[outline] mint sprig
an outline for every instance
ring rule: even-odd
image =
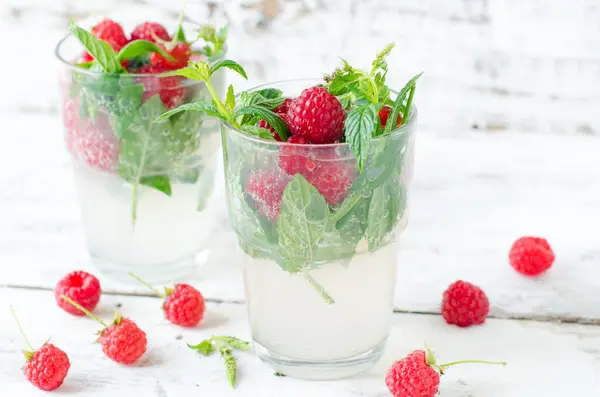
[[[212,337],[204,340],[200,343],[196,345],[188,345],[189,348],[196,351],[204,356],[210,356],[217,350],[218,350],[225,364],[226,374],[228,380],[232,388],[235,388],[237,376],[237,365],[235,357],[234,357],[231,349],[243,351],[247,351],[251,348],[250,343],[232,336],[212,336]]]
[[[229,26],[229,24],[217,30],[213,25],[207,24],[201,26],[198,31],[197,39],[202,39],[205,43],[205,45],[199,53],[210,58],[215,58],[222,55],[225,49],[224,47],[227,39]]]
[[[124,70],[117,58],[117,54],[113,48],[106,42],[97,38],[89,32],[77,26],[72,19],[69,24],[69,30],[83,45],[86,49],[94,58],[94,63],[100,66],[101,70],[108,73],[116,72],[119,73],[124,71]]]

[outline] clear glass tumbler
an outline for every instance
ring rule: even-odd
[[[208,249],[207,241],[217,213],[206,208],[213,193],[216,158],[220,145],[218,122],[198,112],[185,112],[159,124],[152,121],[166,110],[185,103],[209,97],[205,84],[179,77],[162,77],[146,74],[106,74],[77,67],[72,62],[82,54],[82,47],[73,36],[69,35],[59,42],[55,52],[60,64],[61,105],[67,148],[71,155],[87,242],[93,265],[106,276],[124,282],[134,281],[126,274],[131,271],[150,282],[164,282],[182,277],[194,270],[202,253]],[[225,89],[224,74],[220,71],[213,77],[216,88],[222,96]],[[186,25],[190,37],[195,34],[196,26]]]
[[[244,257],[245,291],[250,324],[256,350],[261,359],[276,370],[290,376],[316,380],[346,377],[366,370],[380,358],[389,332],[393,306],[399,236],[407,224],[407,194],[413,168],[413,152],[417,119],[416,109],[413,105],[408,121],[390,134],[373,139],[370,143],[369,156],[363,171],[359,172],[356,160],[346,143],[322,145],[297,145],[265,140],[248,135],[226,124],[221,125],[229,216]],[[316,85],[316,80],[295,80],[267,85],[283,91],[285,96],[296,96],[305,88]]]

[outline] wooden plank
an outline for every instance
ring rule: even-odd
[[[410,222],[402,241],[395,305],[399,310],[437,312],[442,291],[451,282],[460,277],[481,285],[490,297],[493,313],[498,316],[550,316],[564,318],[600,319],[600,309],[596,301],[596,293],[600,288],[600,254],[593,226],[600,221],[600,210],[595,199],[600,193],[597,163],[600,140],[594,137],[567,137],[512,133],[502,133],[484,136],[473,133],[444,134],[420,130],[417,145],[415,177],[410,197]],[[54,117],[30,116],[26,125],[20,117],[4,117],[10,131],[0,149],[0,167],[6,171],[0,175],[0,261],[3,265],[0,284],[52,288],[60,277],[71,270],[89,267],[69,161],[62,145],[59,123]],[[244,299],[239,253],[234,249],[237,240],[229,228],[222,196],[218,194],[214,203],[216,218],[210,243],[213,249],[207,265],[192,277],[209,299],[240,301]],[[556,251],[557,259],[553,269],[538,280],[518,276],[507,263],[507,252],[513,240],[528,233],[546,236]],[[102,279],[106,291],[129,293],[146,292],[143,287],[119,284]],[[222,177],[218,176],[218,191],[222,193]]]
[[[443,376],[440,391],[442,395],[455,396],[518,397],[559,397],[575,395],[600,396],[600,327],[510,320],[490,320],[483,326],[467,329],[447,326],[439,316],[408,314],[395,314],[389,342],[383,359],[370,371],[351,379],[326,382],[312,382],[277,377],[251,353],[239,354],[239,381],[237,390],[231,390],[226,382],[223,365],[219,357],[202,358],[186,348],[186,343],[196,343],[208,336],[227,334],[249,339],[245,307],[233,304],[209,305],[206,319],[199,328],[183,329],[169,324],[162,317],[159,300],[150,298],[114,296],[104,296],[97,310],[98,315],[109,317],[117,304],[147,332],[150,347],[138,365],[130,367],[117,365],[103,356],[98,345],[90,343],[99,327],[93,320],[70,316],[56,307],[51,292],[0,289],[0,325],[0,379],[3,396],[38,396],[47,395],[28,384],[21,371],[23,360],[20,350],[23,346],[19,333],[10,316],[8,305],[13,304],[32,343],[37,346],[48,338],[69,354],[72,365],[67,381],[55,395],[126,397],[134,390],[140,396],[174,397],[191,395],[273,397],[283,395],[291,397],[330,396],[348,397],[353,396],[378,397],[389,396],[383,378],[392,362],[428,342],[442,362],[464,359],[506,360],[509,364],[505,368],[472,365],[453,368]]]

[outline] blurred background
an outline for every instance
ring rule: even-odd
[[[419,81],[415,100],[419,108],[419,133],[410,224],[406,232],[396,308],[418,311],[438,311],[440,291],[459,276],[481,285],[492,298],[497,316],[570,316],[589,321],[600,318],[598,301],[600,253],[597,226],[600,222],[600,116],[600,3],[596,0],[242,0],[205,1],[188,0],[187,18],[201,23],[204,15],[222,15],[230,24],[228,58],[238,61],[248,72],[249,82],[229,75],[237,90],[280,79],[320,76],[338,66],[340,55],[358,67],[368,67],[376,52],[392,41],[397,44],[389,59],[388,85],[399,88],[418,71],[426,72]],[[90,16],[114,15],[123,6],[151,6],[155,12],[178,15],[184,1],[101,0],[4,0],[0,5],[0,117],[2,124],[0,147],[0,257],[0,285],[46,285],[64,270],[88,261],[69,159],[63,143],[54,48],[67,31],[68,19],[82,20]],[[513,274],[506,258],[511,243],[521,235],[536,234],[547,236],[557,253],[557,263],[547,278],[533,282]],[[204,288],[224,299],[242,299],[241,287],[227,292],[217,283]],[[220,210],[223,233],[216,236],[227,244],[235,244],[223,206]],[[218,263],[223,250],[216,250],[212,263]],[[31,269],[26,272],[9,272],[7,267]],[[231,277],[208,272],[206,278]]]

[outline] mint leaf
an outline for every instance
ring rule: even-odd
[[[155,52],[170,60],[175,60],[171,55],[154,43],[149,41],[143,40],[134,40],[129,43],[120,50],[117,56],[118,61],[120,62],[128,59]]]
[[[272,99],[279,98],[284,94],[281,90],[273,88],[266,88],[261,90],[253,91],[259,94],[263,97],[268,99]]]
[[[209,80],[212,73],[210,67],[207,63],[202,61],[199,61],[195,63],[190,62],[188,67],[165,73],[158,75],[161,77],[176,76],[180,76],[188,78],[195,80],[207,82]]]
[[[322,243],[329,219],[329,208],[324,198],[315,187],[310,184],[302,175],[297,174],[285,188],[281,202],[281,208],[277,224],[277,229],[279,236],[279,244],[281,257],[280,266],[290,273],[297,273],[307,269],[316,261],[318,249]]]
[[[359,172],[363,171],[369,152],[369,145],[378,121],[378,110],[376,105],[370,103],[353,109],[347,116],[345,121],[346,131],[346,140],[349,144],[350,148],[357,160]]]
[[[266,121],[278,134],[282,141],[287,141],[288,135],[288,129],[286,124],[280,116],[273,112],[267,109],[254,105],[250,105],[237,110],[232,117],[236,118],[243,115],[248,115],[257,116]]]
[[[263,139],[270,140],[275,140],[275,139],[269,130],[259,127],[251,125],[241,125],[241,130],[248,133],[249,134]]]
[[[94,58],[96,63],[101,67],[104,72],[122,72],[123,68],[117,58],[117,54],[107,42],[97,38],[93,35],[85,30],[79,27],[71,20],[69,24],[69,30],[82,44],[86,49]]]
[[[329,82],[328,86],[328,90],[331,94],[336,96],[345,94],[351,92],[356,92],[358,88],[358,82],[361,76],[357,73],[348,73],[350,74],[340,75],[335,77]]]
[[[235,107],[235,98],[233,85],[229,85],[226,95],[226,99],[225,104],[231,111],[233,111]]]
[[[202,39],[207,43],[203,48],[202,54],[212,58],[215,58],[219,56],[223,53],[225,43],[227,38],[229,25],[227,25],[218,30],[216,30],[214,26],[208,24],[201,26],[198,32],[197,38]]]
[[[93,61],[88,61],[90,62],[86,62],[76,63],[75,66],[85,69],[90,69],[93,65]]]
[[[226,343],[232,348],[238,350],[246,351],[250,349],[250,342],[247,342],[240,339],[236,337],[230,336],[215,336],[214,339],[222,341]]]
[[[399,184],[399,180],[391,179],[374,189],[368,211],[367,238],[369,250],[374,251],[386,242],[385,237],[392,232],[397,223],[399,217],[404,212],[406,195],[404,190]]]
[[[221,346],[219,349],[221,356],[224,361],[226,369],[226,375],[232,388],[235,388],[236,382],[237,365],[235,357],[232,355],[230,349],[225,346]]]
[[[409,80],[406,84],[400,91],[397,96],[391,111],[389,115],[388,120],[396,120],[398,115],[404,107],[404,103],[411,90],[416,86],[416,82],[421,76],[424,72],[421,72]],[[396,124],[394,122],[390,122],[386,124],[384,132],[389,132],[396,128]],[[409,113],[404,109],[403,119],[403,123],[407,121],[404,120],[409,118]]]
[[[247,75],[243,67],[236,62],[232,60],[224,60],[214,63],[210,68],[210,74],[212,75],[218,70],[224,67],[232,70],[236,72],[241,75],[244,79],[248,79]]]
[[[176,114],[185,111],[190,111],[203,112],[211,116],[217,117],[221,117],[220,113],[218,112],[212,104],[204,100],[199,100],[201,101],[192,102],[181,105],[162,114],[154,119],[154,122],[159,122],[163,121]]]
[[[147,176],[140,178],[139,183],[146,186],[151,187],[164,193],[170,197],[172,193],[170,181],[168,176],[162,175],[155,176]]]
[[[214,352],[215,348],[214,349],[212,338],[209,338],[196,345],[188,345],[189,348],[195,350],[199,353],[204,356],[208,356],[212,354]]]
[[[245,91],[240,94],[239,108],[241,108],[252,105],[265,108],[269,110],[272,110],[279,106],[284,102],[285,98],[279,96],[273,97],[269,97],[275,93],[269,91],[265,91],[268,96],[263,95],[260,91]]]
[[[183,19],[186,2],[183,7],[179,14],[178,20],[178,24],[177,29],[173,36],[173,40],[177,42],[186,42],[186,39],[185,34],[183,28]]]

